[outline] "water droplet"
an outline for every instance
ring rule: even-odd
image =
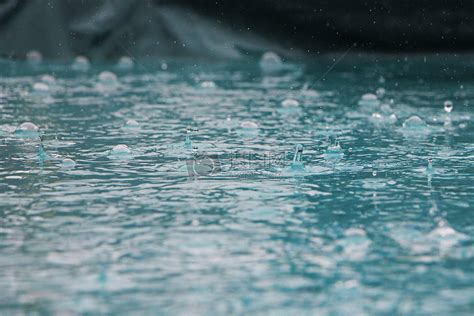
[[[71,67],[72,67],[73,70],[80,71],[87,71],[90,67],[90,63],[88,58],[84,56],[77,56],[74,61]]]
[[[128,56],[121,56],[117,63],[117,67],[122,70],[129,70],[133,68],[134,67],[134,63],[132,59]]]
[[[164,71],[168,69],[168,65],[166,63],[162,63],[161,65],[161,69]]]
[[[375,176],[373,177],[377,176],[377,172],[375,170],[372,172],[372,176]]]
[[[452,101],[448,100],[447,99],[444,103],[444,111],[448,113],[450,113],[453,109],[453,105]]]
[[[339,159],[343,157],[344,155],[344,153],[339,143],[338,141],[335,145],[329,145],[324,154],[325,158],[332,159]]]

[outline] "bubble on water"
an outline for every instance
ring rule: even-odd
[[[162,63],[161,65],[161,69],[164,71],[168,69],[168,67],[167,63]]]
[[[444,111],[448,113],[450,113],[453,109],[453,105],[452,101],[448,100],[447,99],[444,103]]]
[[[47,74],[43,75],[42,75],[40,79],[43,82],[47,84],[54,84],[56,82],[56,78],[54,76]]]
[[[75,161],[69,158],[66,158],[61,161],[61,168],[67,169],[71,169],[75,167],[76,163]]]
[[[139,123],[135,120],[134,119],[130,119],[128,120],[127,120],[125,124],[127,127],[134,128],[139,127]]]
[[[283,65],[282,59],[275,53],[273,52],[267,52],[262,55],[259,65],[264,72],[272,72],[281,70]]]
[[[200,84],[201,88],[208,89],[214,89],[216,88],[216,84],[212,81],[204,81]]]
[[[43,57],[41,53],[39,51],[35,50],[30,50],[32,51],[27,52],[26,57],[27,62],[32,65],[36,66],[42,63]]]
[[[373,177],[377,176],[377,171],[373,170],[375,171],[372,171],[372,176],[375,176]]]
[[[259,127],[258,124],[252,121],[244,121],[240,124],[240,128],[236,131],[241,135],[247,137],[253,137],[257,135],[259,131]]]
[[[134,67],[134,63],[132,59],[128,56],[121,56],[117,63],[117,67],[122,70],[129,70],[133,68]]]
[[[387,183],[391,185],[395,185],[397,182],[394,180],[389,180]]]
[[[49,92],[49,87],[46,83],[42,82],[36,82],[35,84],[34,82],[33,89],[34,93],[39,94],[48,94]]]
[[[39,128],[34,123],[28,122],[24,122],[16,128],[15,133],[18,136],[26,138],[38,138],[39,136]]]
[[[381,113],[385,114],[389,114],[393,113],[393,109],[392,108],[389,104],[385,103],[384,103],[380,105],[380,109]]]
[[[381,76],[378,78],[378,82],[381,84],[385,83],[386,80],[385,79],[383,76]]]
[[[99,75],[98,77],[99,81],[103,84],[109,85],[113,85],[117,83],[117,77],[113,72],[107,71],[102,71]]]
[[[80,71],[85,71],[89,70],[90,67],[90,63],[88,58],[84,56],[77,56],[74,61],[71,67],[72,67],[73,70]]]
[[[413,115],[404,121],[402,125],[405,130],[414,130],[412,131],[422,130],[426,129],[428,126],[426,122],[418,116],[417,115]]]
[[[367,93],[362,96],[358,103],[361,106],[371,107],[375,107],[379,105],[379,101],[376,95],[371,93]]]
[[[131,150],[127,145],[122,144],[114,146],[110,152],[111,155],[114,156],[124,156],[129,155],[131,154]]]
[[[385,89],[381,87],[382,88],[378,88],[376,91],[376,95],[379,99],[383,97],[385,95],[386,91]]]
[[[258,124],[252,121],[243,121],[240,126],[243,129],[258,129]]]
[[[288,99],[283,100],[281,104],[284,107],[297,107],[299,106],[299,102],[297,100],[288,98]]]

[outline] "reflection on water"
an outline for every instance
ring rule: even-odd
[[[206,65],[199,66],[183,63],[136,64],[125,58],[117,65],[90,65],[87,59],[80,57],[71,65],[5,64],[1,71],[0,122],[0,308],[8,313],[101,313],[126,314],[131,311],[166,314],[250,314],[254,313],[297,314],[316,310],[321,314],[400,313],[404,314],[465,313],[474,305],[474,215],[474,175],[473,80],[465,74],[470,68],[457,60],[435,59],[422,64],[419,60],[380,59],[377,63],[347,57],[322,80],[315,82],[327,69],[324,60],[309,65],[289,65],[269,54],[265,63]],[[447,62],[457,77],[441,72]],[[31,64],[39,58],[32,53]]]

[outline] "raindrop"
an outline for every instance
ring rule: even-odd
[[[38,94],[45,94],[49,93],[49,87],[46,83],[42,82],[35,82],[33,86],[33,91]]]
[[[104,71],[99,74],[98,78],[101,83],[105,85],[115,85],[117,82],[117,76],[112,72],[108,71]]]
[[[376,95],[378,98],[382,98],[385,94],[386,90],[385,89],[381,87],[380,89],[379,87],[376,91]]]
[[[114,146],[110,153],[112,155],[118,156],[129,155],[131,154],[131,149],[126,145],[121,144],[119,145]]]
[[[34,124],[30,122],[24,122],[16,128],[15,133],[17,135],[21,137],[28,138],[38,138],[39,136],[39,127]]]

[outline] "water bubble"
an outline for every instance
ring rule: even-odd
[[[382,98],[385,94],[386,90],[385,89],[381,87],[380,89],[379,87],[376,91],[376,95],[378,98]]]
[[[66,158],[62,160],[61,164],[61,168],[67,169],[71,169],[75,167],[76,164],[75,161],[69,158]]]
[[[423,130],[427,128],[428,126],[425,121],[418,116],[417,115],[413,115],[404,121],[402,125],[405,130],[413,130],[411,131]]]
[[[237,132],[243,136],[250,137],[256,136],[258,134],[259,130],[258,124],[252,121],[244,121],[240,124],[240,128]]]
[[[362,96],[358,103],[361,106],[371,107],[375,107],[379,105],[379,101],[376,95],[371,93],[367,93]]]
[[[114,146],[110,152],[111,155],[116,156],[124,156],[129,155],[131,154],[131,150],[127,145],[122,144]]]
[[[275,53],[273,52],[267,52],[262,55],[259,65],[264,72],[273,72],[281,70],[283,65],[282,59]]]
[[[444,111],[448,113],[450,113],[453,109],[453,105],[452,101],[448,100],[447,99],[444,103]]]
[[[73,70],[80,71],[85,71],[89,70],[90,67],[90,63],[88,58],[84,56],[77,56],[74,61],[71,67],[72,67]]]
[[[168,69],[168,67],[167,63],[162,63],[161,65],[161,69],[164,71]]]
[[[297,100],[293,99],[286,99],[282,101],[281,105],[284,107],[297,107],[299,106],[299,102]]]
[[[98,77],[99,81],[103,84],[109,85],[113,85],[117,83],[117,77],[113,72],[107,71],[102,71],[99,75]]]
[[[38,138],[39,136],[39,127],[34,124],[30,122],[24,122],[16,128],[15,133],[18,136],[25,138]]]
[[[128,56],[121,56],[117,63],[117,67],[122,70],[129,70],[133,68],[134,67],[134,63],[132,59]]]
[[[33,86],[33,91],[38,94],[45,94],[49,93],[49,87],[46,83],[42,82],[35,82]]]
[[[32,51],[27,52],[26,57],[27,62],[31,65],[35,66],[40,65],[43,59],[42,55],[39,51],[35,50],[30,50]]]
[[[375,176],[373,177],[377,176],[377,172],[375,170],[372,172],[372,176]]]
[[[54,84],[56,82],[56,78],[54,76],[47,74],[43,75],[42,75],[40,79],[43,82],[47,84]]]
[[[139,127],[139,123],[135,120],[134,119],[130,119],[126,121],[125,125],[128,127]]]
[[[200,84],[201,88],[208,89],[214,89],[216,88],[216,84],[212,81],[204,81]]]

